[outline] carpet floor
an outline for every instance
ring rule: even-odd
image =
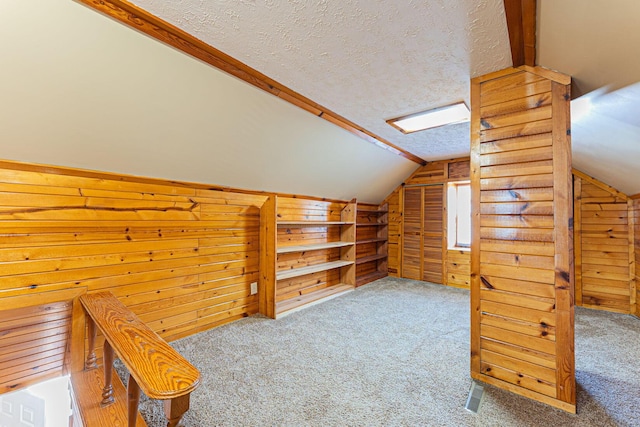
[[[578,414],[573,415],[487,385],[480,410],[476,415],[464,409],[471,382],[469,370],[469,291],[403,279],[385,278],[346,294],[276,320],[253,316],[171,343],[202,372],[202,383],[191,397],[191,408],[182,420],[187,427],[226,426],[626,426],[640,426],[640,321],[635,317],[580,308],[576,308],[576,366]],[[150,427],[165,426],[161,403],[142,398],[140,410]]]

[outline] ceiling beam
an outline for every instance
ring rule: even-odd
[[[124,0],[78,0],[82,3],[126,25],[144,33],[161,42],[169,45],[189,55],[199,59],[260,89],[269,93],[332,123],[377,146],[421,165],[426,165],[425,160],[405,150],[361,127],[356,124],[294,91],[254,69],[146,11]]]
[[[513,67],[518,67],[524,65],[535,66],[536,56],[536,26],[537,0],[504,0],[505,13],[511,48]]]

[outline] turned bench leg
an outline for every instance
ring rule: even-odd
[[[95,343],[97,332],[96,324],[90,316],[87,316],[88,330],[88,351],[87,358],[85,362],[85,369],[89,370],[97,367],[96,359],[95,347]]]
[[[105,339],[103,349],[103,359],[104,381],[104,386],[102,394],[102,400],[101,405],[106,406],[114,403],[113,389],[112,382],[112,375],[114,358],[114,354],[113,350],[111,346],[107,340]]]
[[[184,414],[189,408],[190,393],[173,399],[163,401],[165,415],[168,421],[167,427],[177,427],[182,418]]]
[[[127,385],[128,407],[128,427],[136,427],[136,424],[138,412],[138,408],[140,396],[140,388],[136,381],[130,373]]]

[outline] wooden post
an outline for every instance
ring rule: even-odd
[[[167,427],[177,427],[183,416],[185,412],[189,409],[190,399],[190,395],[188,394],[179,397],[164,401],[163,404],[164,412],[167,419],[168,420]]]
[[[128,427],[136,427],[136,423],[138,411],[138,407],[140,396],[140,388],[136,381],[134,377],[130,373],[127,386],[127,417]]]
[[[97,359],[95,351],[95,342],[97,333],[97,329],[95,323],[90,316],[86,316],[87,320],[88,336],[88,350],[87,358],[85,364],[85,369],[89,370],[97,367]]]
[[[103,391],[102,396],[101,406],[106,406],[114,403],[112,379],[113,369],[114,353],[110,343],[105,339],[103,347],[103,361],[104,383]]]

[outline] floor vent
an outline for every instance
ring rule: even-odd
[[[469,394],[465,407],[467,410],[473,413],[478,413],[481,403],[483,395],[484,390],[483,386],[473,381],[472,383]]]

